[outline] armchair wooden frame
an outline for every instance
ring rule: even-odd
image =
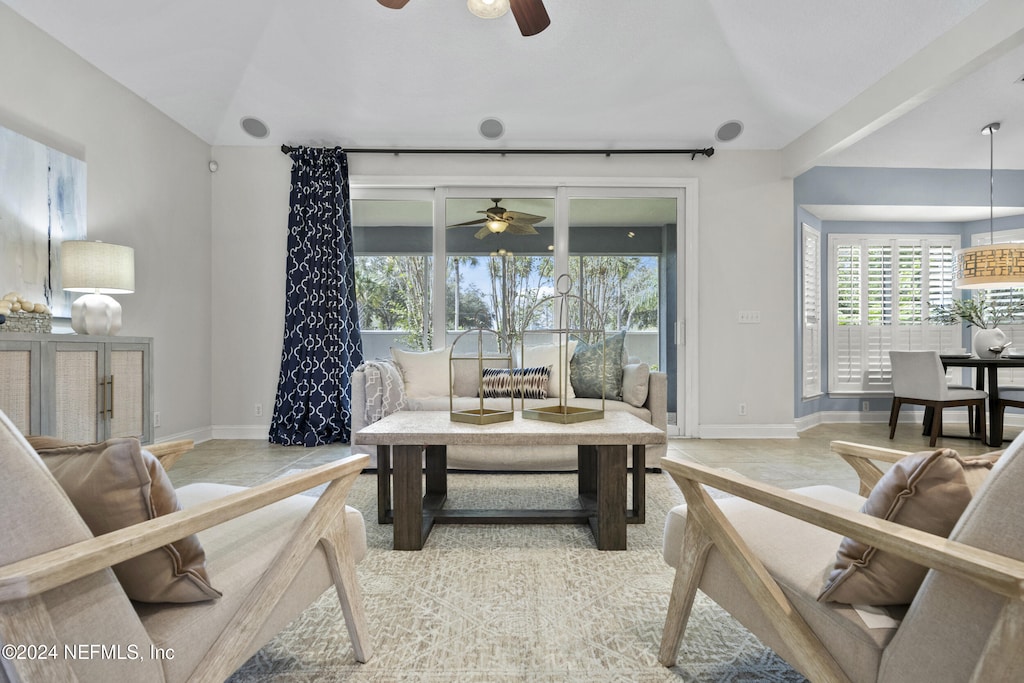
[[[348,532],[344,512],[346,496],[370,457],[362,454],[294,474],[183,510],[0,567],[0,629],[4,642],[58,642],[41,595],[45,592],[177,540],[326,483],[327,488],[216,640],[205,645],[210,647],[188,680],[192,681],[223,681],[244,662],[243,655],[317,544],[324,549],[357,660],[365,663],[371,654],[361,595],[356,578],[355,564],[347,549]],[[19,680],[77,680],[67,661],[59,673],[54,669],[55,661],[47,661],[43,669],[34,661],[13,660],[9,662]],[[172,462],[192,447],[190,441],[145,447],[164,462]]]
[[[1019,646],[1024,628],[1024,562],[939,537],[703,465],[663,457],[662,466],[672,476],[687,500],[687,515],[680,561],[676,572],[658,658],[664,666],[674,666],[709,550],[715,545],[791,649],[797,667],[813,681],[844,682],[850,680],[703,487],[707,485],[809,523],[848,536],[939,571],[965,579],[1006,598],[996,629],[991,633],[971,680],[976,683],[1010,679],[1008,672],[1024,670],[1024,650]],[[910,453],[884,448],[834,441],[831,449],[853,465],[861,479],[861,492],[870,491],[883,472],[869,460],[893,462]]]

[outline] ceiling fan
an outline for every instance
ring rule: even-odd
[[[530,36],[538,34],[550,25],[550,20],[542,0],[468,0],[467,4],[472,13],[483,18],[492,18],[504,15],[510,8],[523,36]],[[378,0],[379,4],[392,9],[402,9],[410,0]]]
[[[490,234],[495,234],[505,232],[518,235],[539,234],[533,225],[541,221],[546,217],[521,212],[509,211],[499,205],[500,199],[492,199],[494,206],[476,213],[486,214],[484,218],[447,226],[449,228],[463,227],[482,224],[484,227],[474,234],[477,239],[482,239]]]

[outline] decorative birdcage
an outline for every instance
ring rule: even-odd
[[[482,328],[475,328],[463,332],[454,339],[449,356],[449,378],[450,420],[481,425],[513,420],[515,411],[514,394],[509,392],[507,410],[485,407],[485,371],[490,369],[505,370],[511,377],[513,370],[513,361],[508,344],[503,342],[500,334],[494,330]],[[463,389],[475,384],[475,394],[478,398],[478,405],[472,408],[455,409],[455,395],[464,395],[471,392],[457,392],[456,383],[467,385]],[[485,352],[485,338],[490,334],[496,341],[496,349],[505,349],[506,353],[492,354]],[[469,353],[467,349],[468,344],[462,340],[471,341],[473,337],[477,338],[475,353]]]
[[[570,293],[574,282],[568,274],[561,274],[556,281],[555,294],[541,299],[530,309],[524,319],[524,324],[528,326],[540,310],[550,306],[554,326],[546,329],[530,329],[530,333],[549,332],[557,338],[558,360],[557,375],[559,386],[557,403],[529,408],[525,407],[525,399],[521,403],[523,418],[568,424],[603,418],[605,409],[605,382],[601,381],[601,402],[600,409],[577,403],[569,397],[571,352],[570,347],[570,336],[593,341],[600,338],[602,342],[602,378],[606,375],[607,365],[605,346],[605,332],[603,328],[589,328],[585,327],[586,311],[592,320],[601,321],[602,317],[598,309],[578,295]],[[525,328],[521,337],[521,358],[526,357]]]

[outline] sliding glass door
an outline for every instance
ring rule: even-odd
[[[568,274],[574,282],[573,290],[601,312],[601,320],[592,323],[608,331],[626,330],[628,355],[668,374],[668,408],[671,433],[692,434],[696,423],[695,391],[694,372],[683,371],[697,359],[682,356],[685,333],[682,264],[685,244],[682,223],[695,207],[685,207],[685,187],[525,187],[492,185],[487,187],[437,187],[417,189],[361,188],[354,184],[352,205],[360,314],[366,358],[387,357],[390,345],[413,349],[442,348],[467,328],[482,327],[499,331],[517,350],[523,334],[526,344],[551,343],[550,334],[531,335],[529,329],[552,327],[550,319],[523,320],[538,300],[553,294],[558,276]]]

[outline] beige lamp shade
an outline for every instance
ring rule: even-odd
[[[62,288],[67,291],[111,294],[122,293],[133,293],[135,288],[134,248],[95,241],[64,241],[61,245],[61,266]]]
[[[962,289],[995,289],[1021,287],[1024,282],[1024,244],[1016,243],[997,243],[966,248],[957,252],[954,265],[955,287]]]

